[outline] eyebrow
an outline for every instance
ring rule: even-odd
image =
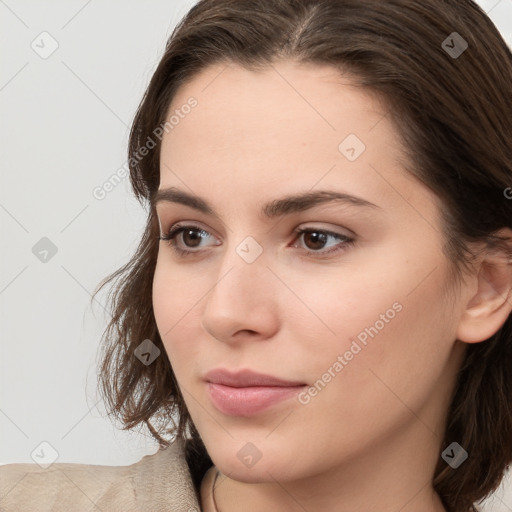
[[[265,218],[271,219],[283,215],[301,212],[322,204],[336,202],[363,208],[382,210],[380,207],[362,198],[350,194],[327,190],[321,190],[317,191],[310,191],[295,195],[291,195],[278,199],[273,200],[262,206],[261,215]],[[202,198],[174,187],[157,190],[152,199],[152,203],[156,206],[157,203],[166,202],[178,203],[188,206],[205,214],[214,216],[220,219],[220,216],[208,202]]]

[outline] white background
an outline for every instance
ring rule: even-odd
[[[133,116],[172,29],[195,2],[191,0],[115,1],[30,1],[0,0],[0,43],[2,48],[0,74],[0,230],[0,311],[1,333],[0,372],[0,463],[32,462],[31,453],[45,440],[58,451],[58,461],[127,466],[158,449],[148,435],[123,433],[111,424],[96,393],[97,345],[107,321],[104,292],[91,309],[89,296],[102,279],[125,263],[136,248],[147,214],[132,196],[127,178],[101,201],[91,194],[125,163],[129,129]],[[512,0],[482,0],[478,3],[486,10],[512,47]],[[510,476],[493,498],[485,504],[485,511],[512,512],[512,482]],[[58,42],[58,49],[44,60],[30,46],[45,30]],[[57,253],[44,264],[33,254],[32,247],[45,236],[57,247]],[[47,38],[44,48],[49,49],[52,42]]]

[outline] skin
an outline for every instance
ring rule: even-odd
[[[178,203],[159,202],[156,207],[163,236],[178,222],[192,223],[209,232],[201,243],[178,234],[177,246],[200,253],[182,258],[163,240],[160,244],[153,288],[154,315],[166,350],[192,418],[216,467],[223,473],[214,494],[219,512],[264,510],[344,512],[369,511],[431,512],[445,510],[431,483],[439,456],[449,400],[467,343],[485,340],[501,326],[512,309],[505,299],[498,300],[492,279],[509,284],[510,272],[480,280],[476,271],[454,292],[450,287],[449,263],[441,249],[440,205],[434,195],[405,171],[401,143],[383,103],[331,67],[280,61],[263,71],[253,72],[231,63],[208,67],[179,89],[170,106],[171,112],[195,96],[199,104],[162,138],[160,189],[174,186],[206,199],[220,215],[219,219]],[[228,417],[215,408],[208,395],[203,375],[213,368],[248,369],[313,386],[362,333],[398,302],[401,309],[306,405],[292,397],[252,417]],[[268,220],[259,215],[263,203],[291,194],[319,189],[346,192],[376,204],[380,209],[366,209],[332,203]],[[310,236],[293,234],[296,227],[321,229],[356,237],[355,246],[331,237],[317,244]],[[337,147],[350,134],[356,134],[367,148],[355,161],[349,161]],[[237,246],[250,235],[264,251],[250,264],[236,252]],[[236,453],[251,442],[262,456],[251,468],[242,463]],[[337,247],[343,248],[321,259],[318,254]]]

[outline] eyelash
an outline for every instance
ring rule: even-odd
[[[304,229],[298,229],[294,231],[298,238],[305,233],[319,233],[337,238],[343,240],[343,245],[323,252],[310,250],[306,249],[306,253],[318,255],[317,257],[321,258],[331,254],[346,250],[350,246],[354,245],[355,239],[342,234],[320,229],[312,228],[308,228]],[[167,236],[158,238],[162,241],[167,241],[169,246],[181,257],[186,257],[194,254],[198,254],[200,251],[185,250],[178,247],[175,238],[184,231],[193,229],[192,230],[208,234],[207,231],[197,226],[191,225],[177,225],[169,230]]]

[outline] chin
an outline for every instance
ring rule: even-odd
[[[223,474],[236,481],[247,483],[275,483],[276,480],[283,481],[293,480],[302,476],[295,474],[298,468],[294,468],[293,462],[283,453],[269,453],[265,457],[265,453],[256,453],[255,448],[251,448],[250,442],[241,449],[238,447],[232,451],[225,448],[217,452],[214,450],[209,454],[214,464]],[[252,449],[255,457],[260,457],[256,460],[250,461],[251,451]]]
[[[219,464],[215,464],[221,473],[236,481],[246,483],[275,483],[275,480],[281,480],[281,476],[278,470],[270,468],[261,462],[251,468],[245,468],[235,461],[230,461],[222,460]]]

